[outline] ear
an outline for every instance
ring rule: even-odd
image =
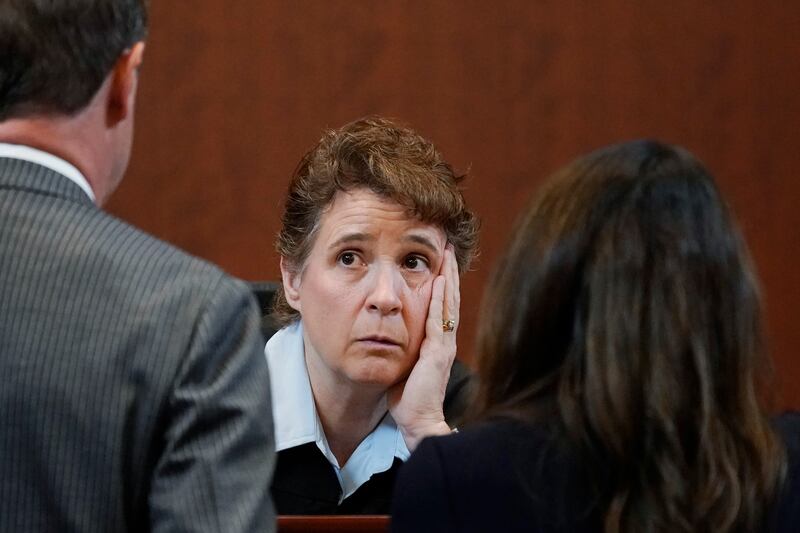
[[[290,267],[288,261],[282,256],[280,260],[280,265],[284,295],[287,302],[296,311],[301,312],[301,305],[299,291],[301,280],[301,273],[295,269]]]
[[[112,72],[108,101],[108,120],[112,125],[124,120],[133,114],[138,78],[138,70],[142,62],[145,45],[141,41],[136,43],[130,48],[124,51],[117,61]]]

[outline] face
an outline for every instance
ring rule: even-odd
[[[299,273],[291,273],[282,261],[285,294],[290,305],[301,313],[304,328],[306,357],[310,372],[321,372],[327,378],[345,385],[369,385],[387,388],[405,378],[416,361],[424,334],[433,281],[438,274],[444,257],[446,238],[441,228],[410,218],[403,206],[363,189],[347,193],[339,192],[321,219],[315,241],[305,265]]]

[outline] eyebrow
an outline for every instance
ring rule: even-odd
[[[345,234],[329,245],[329,249],[337,248],[344,244],[356,242],[368,242],[376,240],[375,236],[371,234],[360,232],[351,233]],[[409,234],[411,235],[404,236],[402,240],[416,243],[428,248],[432,252],[438,254],[440,251],[431,239],[424,235],[416,234]]]
[[[434,253],[438,254],[439,250],[435,244],[426,236],[417,234],[412,234],[403,238],[404,241],[410,241],[424,246],[430,249]]]
[[[355,232],[353,233],[349,233],[344,235],[329,245],[329,249],[337,248],[343,244],[354,242],[367,242],[376,240],[374,235],[361,232]]]

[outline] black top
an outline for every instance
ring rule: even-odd
[[[277,465],[272,482],[272,496],[279,515],[321,515],[388,514],[390,510],[392,493],[398,471],[403,462],[396,458],[388,471],[375,474],[354,493],[338,504],[341,489],[333,467],[313,442],[280,451],[277,455]],[[449,425],[456,426],[466,406],[473,384],[472,375],[465,365],[456,360],[451,371],[444,402],[444,414]]]
[[[477,532],[492,531],[515,532],[602,532],[602,516],[597,510],[587,478],[575,461],[558,446],[547,431],[539,427],[512,421],[497,421],[478,426],[455,435],[425,439],[399,472],[392,515],[392,532]],[[786,443],[789,460],[787,480],[770,517],[771,532],[796,532],[800,526],[800,414],[788,414],[777,418],[776,425]]]
[[[374,475],[355,492],[339,504],[341,489],[336,475],[332,466],[320,451],[314,441],[278,452],[278,461],[271,489],[273,500],[280,515],[335,515],[388,514],[390,509],[390,500],[397,473],[402,463],[397,457],[389,470]]]

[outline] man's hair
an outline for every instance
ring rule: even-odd
[[[96,93],[122,53],[146,35],[147,25],[147,0],[0,0],[0,121],[36,115],[70,115],[84,108]]]
[[[457,174],[430,142],[412,130],[382,117],[367,117],[348,124],[339,129],[326,131],[320,141],[302,158],[291,180],[276,246],[278,252],[291,269],[301,271],[314,243],[321,217],[334,200],[337,193],[365,189],[405,207],[410,216],[443,229],[449,243],[453,245],[460,273],[468,268],[477,246],[478,223],[474,214],[467,209],[459,184],[465,176]],[[274,308],[275,318],[284,325],[300,317],[286,302],[283,290],[279,287]]]
[[[495,273],[484,304],[478,340],[479,391],[476,418],[504,416],[547,424],[574,451],[596,485],[597,504],[605,517],[605,532],[660,531],[759,531],[785,468],[784,452],[769,423],[763,392],[770,368],[762,347],[761,314],[757,285],[746,248],[712,178],[697,159],[683,149],[650,141],[635,141],[600,150],[578,159],[556,174],[521,218],[510,246]]]

